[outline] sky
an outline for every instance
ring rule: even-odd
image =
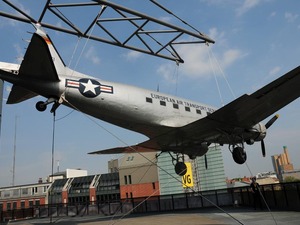
[[[178,66],[172,61],[139,53],[102,43],[82,39],[45,28],[66,64],[78,71],[105,80],[113,81],[155,90],[159,87],[160,92],[171,94],[214,106],[219,108],[245,93],[250,94],[299,65],[300,51],[300,20],[299,15],[300,1],[294,0],[283,1],[277,0],[206,0],[174,1],[159,0],[159,2],[181,18],[216,41],[212,46],[194,45],[181,46],[176,49],[186,62]],[[36,102],[46,99],[38,97],[13,105],[5,104],[12,85],[6,82],[4,87],[0,147],[0,186],[8,186],[12,184],[13,152],[16,145],[15,184],[36,183],[40,177],[44,179],[51,173],[51,157],[53,138],[53,124],[55,124],[54,146],[55,172],[58,164],[60,172],[68,168],[79,168],[88,170],[88,174],[107,173],[107,160],[121,157],[117,155],[99,156],[86,154],[89,152],[119,146],[135,144],[147,140],[145,136],[132,132],[92,118],[64,106],[58,107],[55,123],[53,123],[53,115],[48,111],[41,113],[35,109]],[[230,178],[250,175],[273,170],[271,155],[283,153],[283,146],[287,146],[294,167],[300,169],[299,147],[300,111],[300,103],[299,98],[279,111],[280,117],[268,131],[265,141],[267,155],[264,159],[261,155],[260,142],[251,146],[245,145],[248,156],[247,166],[235,164],[226,145],[222,147],[222,151],[226,176]],[[0,17],[0,61],[15,63],[20,63],[34,29],[32,25]],[[182,27],[187,27],[175,18],[159,9],[148,1],[131,0],[127,2],[116,0],[114,2]],[[34,18],[38,18],[45,1],[24,0],[12,2]],[[78,12],[76,10],[64,12],[83,28],[98,11],[90,9]],[[8,5],[0,1],[0,11],[15,13]],[[118,24],[115,29],[118,35],[124,34],[127,30]],[[61,22],[49,16],[48,22],[62,27]]]

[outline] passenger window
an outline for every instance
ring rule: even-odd
[[[152,103],[152,98],[146,97],[146,102],[151,103]]]
[[[160,105],[165,106],[166,106],[166,102],[164,101],[160,101]]]

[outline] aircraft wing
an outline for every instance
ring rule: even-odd
[[[245,94],[206,117],[198,120],[182,127],[174,128],[170,128],[170,130],[135,146],[119,148],[94,152],[94,154],[105,154],[126,153],[129,149],[134,148],[136,151],[148,149],[148,151],[171,151],[184,153],[186,148],[194,148],[199,144],[203,142],[226,144],[232,144],[231,141],[238,141],[227,138],[233,134],[237,137],[246,136],[251,128],[300,96],[300,67],[297,67],[276,80],[250,95]]]
[[[300,96],[300,66],[287,73],[281,77],[265,86],[259,90],[250,95],[244,95],[232,102],[225,106],[221,108],[217,111],[209,116],[209,118],[217,121],[221,121],[239,127],[250,127],[265,119],[296,99]]]

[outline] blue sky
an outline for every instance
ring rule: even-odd
[[[101,43],[90,41],[80,40],[77,48],[77,38],[50,30],[46,30],[67,65],[74,69],[101,79],[119,82],[155,90],[159,84],[160,91],[219,107],[246,93],[251,93],[299,65],[300,51],[300,20],[299,15],[300,1],[292,0],[283,2],[278,0],[247,0],[243,1],[227,0],[190,0],[184,4],[178,0],[160,0],[159,2],[196,28],[214,39],[216,43],[208,48],[203,45],[194,45],[184,46],[177,49],[186,62],[178,66],[173,62],[163,59],[137,53]],[[38,97],[15,105],[3,105],[0,151],[0,186],[9,186],[12,180],[12,168],[15,126],[15,121],[17,116],[17,137],[16,171],[15,184],[35,183],[39,177],[45,178],[51,171],[52,127],[53,118],[49,111],[42,113],[35,110],[35,103],[44,98]],[[113,126],[62,106],[57,110],[55,140],[55,159],[60,161],[60,171],[69,168],[80,168],[88,170],[89,174],[107,173],[107,160],[120,156],[95,156],[86,154],[92,151],[123,145],[118,139],[128,144],[133,144],[146,140],[144,136]],[[299,152],[300,104],[298,99],[280,111],[280,117],[270,129],[266,138],[267,158],[262,158],[259,143],[246,147],[248,155],[248,166],[253,174],[273,170],[270,156],[282,152],[282,146],[287,145],[294,168],[300,168]],[[26,31],[34,32],[33,26],[0,17],[0,61],[19,63],[26,50],[31,34]],[[183,27],[176,19],[156,8],[147,1],[132,0],[126,2],[126,6]],[[245,165],[238,165],[234,163],[226,146],[223,150],[226,177],[249,176],[250,173]],[[37,19],[45,1],[27,1],[13,1],[33,17]],[[96,11],[67,13],[83,27]],[[223,75],[215,64],[211,65],[210,58],[213,54],[223,71]],[[1,1],[0,11],[13,12],[8,6]],[[5,83],[4,98],[5,101],[12,85]],[[62,24],[49,17],[48,21],[59,26]],[[221,102],[216,83],[216,78],[222,94]],[[234,95],[234,97],[227,85],[229,83]],[[116,32],[125,32],[122,27]],[[121,4],[121,0],[113,2]]]

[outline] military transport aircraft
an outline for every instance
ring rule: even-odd
[[[246,160],[246,153],[244,149],[244,144],[252,144],[256,142],[261,142],[262,154],[265,155],[264,140],[267,130],[277,118],[277,114],[265,125],[260,122],[300,96],[300,67],[295,68],[276,80],[250,95],[245,94],[221,108],[217,109],[211,106],[181,98],[149,90],[118,83],[109,82],[85,75],[68,68],[60,57],[49,37],[42,28],[36,25],[36,31],[33,35],[21,65],[0,62],[0,78],[13,84],[7,103],[11,104],[18,103],[39,95],[48,99],[44,102],[37,102],[36,106],[37,110],[42,111],[46,110],[47,105],[53,103],[51,112],[54,112],[62,104],[102,120],[130,130],[138,132],[147,136],[149,140],[133,146],[120,147],[93,152],[91,154],[107,154],[158,151],[175,153],[174,163],[176,173],[184,176],[186,169],[183,154],[187,155],[192,159],[206,154],[211,143],[228,144],[233,156],[234,161],[239,164],[243,164]]]

